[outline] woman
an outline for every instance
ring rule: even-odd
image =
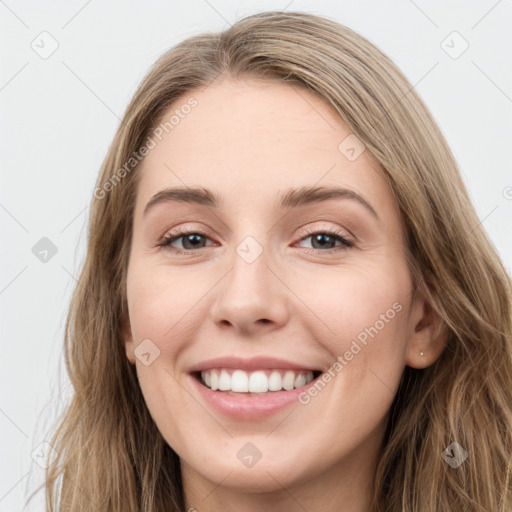
[[[512,429],[511,282],[470,201],[449,148],[429,112],[398,68],[366,39],[330,20],[305,13],[264,12],[241,20],[226,31],[189,38],[161,57],[136,91],[105,160],[92,198],[88,251],[69,314],[65,347],[67,367],[75,393],[51,443],[59,455],[46,472],[47,510],[93,511],[348,510],[355,512],[504,511],[512,509],[511,481]]]

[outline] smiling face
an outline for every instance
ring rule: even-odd
[[[401,219],[378,162],[348,138],[351,132],[328,103],[311,93],[283,83],[227,80],[188,95],[170,108],[165,120],[192,95],[198,103],[145,157],[137,195],[127,282],[129,322],[126,327],[126,354],[136,368],[147,406],[162,435],[181,458],[185,485],[202,498],[221,480],[216,496],[229,489],[269,492],[343,478],[354,488],[371,479],[390,406],[406,364],[419,368],[431,364],[441,349],[430,345],[428,322],[424,321],[425,306],[421,298],[412,299],[412,284],[405,257]],[[332,193],[304,192],[308,188],[338,189]]]

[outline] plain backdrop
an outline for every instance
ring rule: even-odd
[[[47,2],[0,0],[1,68],[0,72],[1,140],[0,211],[1,233],[0,274],[0,445],[0,512],[43,511],[43,492],[24,509],[24,496],[41,482],[44,471],[39,464],[48,432],[71,392],[63,363],[63,329],[71,293],[84,258],[88,207],[98,170],[128,102],[141,79],[158,56],[178,42],[200,32],[222,30],[243,16],[266,10],[304,11],[329,17],[361,33],[393,59],[428,105],[452,148],[480,219],[510,272],[511,264],[512,176],[509,152],[512,138],[512,74],[510,52],[512,45],[512,3],[508,1],[337,1],[259,1],[209,0],[128,2],[89,0]]]

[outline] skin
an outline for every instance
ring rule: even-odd
[[[373,478],[389,410],[405,366],[426,368],[439,357],[446,339],[432,337],[439,320],[420,295],[412,299],[412,283],[404,253],[402,221],[378,162],[366,150],[352,162],[337,147],[351,131],[329,104],[310,92],[282,83],[226,79],[203,90],[196,90],[172,104],[165,120],[192,95],[199,104],[145,157],[136,199],[127,284],[129,319],[125,327],[126,355],[136,368],[146,403],[162,435],[181,458],[186,505],[201,511],[299,511],[308,510],[368,512]],[[299,403],[268,418],[251,421],[232,420],[209,408],[190,381],[188,367],[203,360],[229,355],[244,357],[267,355],[326,369],[350,348],[352,341],[366,328],[373,325],[396,302],[403,307],[321,391],[306,406]],[[336,199],[283,211],[278,208],[277,197],[291,187],[340,185],[361,194],[376,210],[379,220],[353,199]],[[143,215],[146,204],[159,191],[170,186],[202,186],[219,194],[225,202],[221,209],[177,202],[159,203]],[[206,234],[195,249],[182,237],[173,242],[174,249],[192,248],[193,253],[182,255],[157,244],[177,226]],[[324,248],[304,228],[323,233],[338,229],[355,246],[340,250],[339,240]],[[263,253],[250,264],[238,255],[235,248],[249,235],[261,245]],[[161,353],[147,367],[133,354],[136,347],[146,338],[156,345]],[[249,441],[263,454],[251,469],[241,463],[236,453]]]

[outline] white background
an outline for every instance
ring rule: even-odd
[[[396,62],[431,109],[455,155],[478,214],[508,268],[512,266],[512,244],[510,234],[512,207],[512,178],[509,149],[512,138],[512,74],[510,52],[512,45],[512,3],[508,1],[338,1],[259,1],[209,0],[129,2],[67,1],[46,3],[0,0],[1,67],[0,74],[1,137],[0,194],[1,249],[0,256],[0,442],[0,512],[43,511],[42,494],[23,510],[24,496],[40,483],[43,472],[30,455],[43,440],[69,392],[62,356],[63,328],[72,289],[84,258],[88,207],[98,170],[128,102],[145,73],[160,54],[184,38],[205,31],[223,30],[242,16],[265,10],[304,11],[331,17],[368,38]],[[440,44],[455,30],[469,43],[469,47],[457,60],[449,56]],[[59,250],[47,263],[40,262],[31,249],[42,237],[48,237]],[[45,30],[59,43],[56,52],[44,60],[31,48],[31,42],[50,48],[50,36],[38,36]],[[446,43],[458,49],[461,41],[451,38]]]

